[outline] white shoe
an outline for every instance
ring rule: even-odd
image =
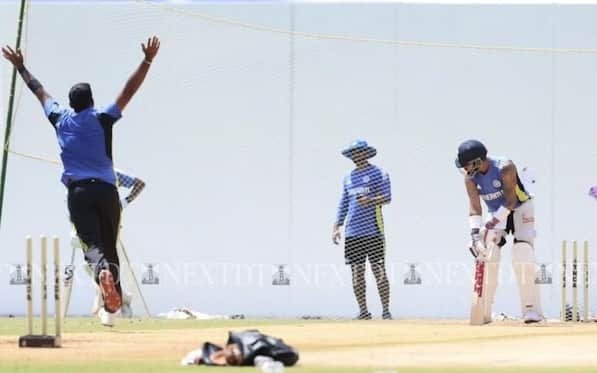
[[[112,327],[115,325],[116,315],[115,313],[111,313],[106,311],[104,308],[100,308],[100,309],[97,314],[103,326]]]
[[[122,298],[121,315],[122,318],[132,318],[133,316],[133,312],[131,304],[132,302],[132,294],[128,293],[124,293]]]
[[[530,309],[525,312],[524,317],[524,323],[527,324],[532,323],[536,323],[542,321],[542,319],[540,315],[533,309]]]

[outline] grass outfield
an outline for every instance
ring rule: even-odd
[[[597,325],[545,324],[530,327],[515,323],[497,323],[482,327],[471,327],[462,321],[401,320],[394,321],[264,320],[216,320],[212,321],[144,319],[120,320],[116,328],[110,329],[103,328],[94,318],[70,318],[64,323],[63,349],[19,349],[16,342],[19,335],[24,334],[25,322],[23,318],[0,318],[0,372],[94,372],[101,373],[124,372],[176,372],[187,371],[232,373],[258,371],[254,368],[228,368],[180,367],[178,362],[187,352],[198,348],[205,339],[219,344],[225,341],[227,331],[254,328],[283,338],[300,351],[299,366],[285,369],[290,372],[337,373],[372,373],[376,372],[417,373],[445,372],[454,373],[490,372],[501,373],[568,372],[597,373],[597,354]]]

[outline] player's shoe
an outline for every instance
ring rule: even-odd
[[[384,310],[382,314],[382,319],[387,320],[392,320],[393,318],[389,310]]]
[[[104,307],[106,311],[115,313],[121,308],[122,302],[121,297],[116,288],[115,283],[113,276],[110,271],[104,269],[100,272],[99,277],[99,282],[101,290],[103,295],[104,301]]]
[[[530,309],[525,312],[523,319],[525,324],[536,323],[542,321],[542,319],[540,315],[534,310]]]
[[[117,314],[106,311],[104,308],[100,308],[97,315],[99,318],[102,325],[109,327],[113,327],[115,324],[116,319],[116,315]]]
[[[360,312],[355,319],[356,320],[371,320],[372,318],[372,316],[370,312],[366,311],[364,312]]]

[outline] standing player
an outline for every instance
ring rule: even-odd
[[[519,287],[523,319],[525,323],[538,322],[542,320],[539,289],[535,283],[535,255],[534,251],[535,225],[533,201],[518,175],[515,164],[506,158],[488,157],[486,147],[478,140],[468,140],[459,145],[456,166],[464,171],[465,186],[469,199],[469,220],[472,240],[471,251],[474,257],[482,256],[486,262],[486,271],[487,297],[484,318],[486,323],[491,321],[491,309],[497,286],[501,248],[505,245],[507,234],[512,234],[514,238],[512,249],[512,260]],[[481,199],[485,202],[489,215],[484,224],[482,217]]]
[[[392,318],[389,308],[390,294],[390,289],[385,267],[385,241],[382,212],[382,206],[391,202],[391,189],[389,175],[380,168],[369,163],[368,160],[376,155],[376,149],[363,140],[357,140],[341,153],[353,161],[356,167],[351,173],[344,178],[342,196],[338,207],[336,221],[333,227],[332,239],[335,244],[339,244],[341,237],[341,229],[346,218],[347,222],[345,229],[345,263],[351,266],[353,289],[360,311],[356,319],[372,319],[367,307],[365,273],[366,267],[366,260],[368,259],[375,277],[383,309],[382,317],[387,320]]]
[[[96,109],[92,94],[91,86],[87,83],[77,83],[69,90],[69,109],[59,104],[25,66],[23,57],[20,50],[14,50],[8,46],[2,48],[3,57],[10,61],[28,87],[43,106],[45,114],[55,131],[60,148],[63,167],[62,182],[68,190],[68,205],[70,218],[86,248],[85,259],[94,272],[94,281],[101,288],[105,311],[115,313],[122,307],[121,290],[118,276],[119,263],[116,246],[120,217],[120,206],[112,157],[112,127],[121,117],[123,111],[142,84],[159,49],[160,43],[158,38],[154,36],[141,44],[143,58],[127,81],[120,93],[112,103],[102,110]]]

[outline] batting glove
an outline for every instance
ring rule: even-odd
[[[479,229],[472,229],[471,232],[471,243],[469,249],[474,258],[478,258],[479,256],[483,256],[484,250],[485,252],[485,247],[482,236]]]

